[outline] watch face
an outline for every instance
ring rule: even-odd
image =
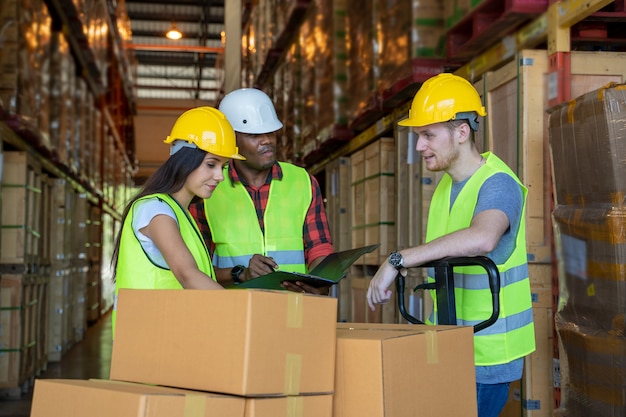
[[[231,277],[236,283],[240,282],[239,276],[244,272],[245,268],[245,267],[241,265],[237,265],[231,269]]]
[[[402,264],[403,258],[401,254],[397,252],[392,252],[394,253],[391,253],[388,259],[389,263],[396,268],[401,268]]]

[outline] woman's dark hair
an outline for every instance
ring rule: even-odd
[[[113,274],[113,280],[115,283],[116,270],[119,253],[120,242],[125,220],[134,202],[145,196],[158,193],[167,194],[171,194],[180,190],[191,173],[202,164],[207,152],[198,148],[183,147],[170,157],[151,175],[142,188],[127,204],[123,212],[121,223],[122,224],[116,238],[111,263]]]

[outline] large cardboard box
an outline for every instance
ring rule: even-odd
[[[117,317],[112,354],[110,379],[146,383],[247,396],[264,396],[314,394],[328,394],[333,392],[334,375],[337,303],[335,298],[280,291],[243,290],[215,291],[192,290],[120,290],[117,305]]]
[[[477,415],[476,387],[474,362],[473,327],[384,324],[337,323],[337,351],[335,389],[333,411],[334,417],[382,417],[457,416],[471,417]]]
[[[332,395],[325,395],[249,398],[166,387],[116,381],[96,380],[43,379],[36,380],[31,413],[31,417],[107,417],[111,416],[128,417],[314,417],[330,417],[332,413]]]
[[[31,412],[31,417],[108,417],[112,416],[129,417],[243,417],[245,408],[245,398],[171,388],[102,380],[82,380],[36,379]]]

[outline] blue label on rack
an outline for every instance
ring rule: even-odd
[[[540,404],[540,400],[525,400],[524,399],[523,404],[524,409],[531,410],[539,410],[541,409]]]

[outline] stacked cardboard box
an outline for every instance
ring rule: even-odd
[[[626,355],[625,320],[626,276],[624,267],[626,261],[626,165],[623,158],[626,153],[626,85],[612,83],[550,109],[549,130],[554,172],[555,191],[557,204],[553,212],[559,261],[560,299],[555,321],[561,344],[561,386],[563,397],[561,406],[571,416],[605,415],[610,416],[624,415],[626,411],[626,365],[623,359]]]
[[[381,248],[363,256],[364,264],[379,265],[385,261],[388,254],[396,248],[395,207],[395,143],[394,138],[381,138],[351,156],[352,208],[352,246],[357,247],[379,243]]]
[[[364,416],[389,417],[441,416],[460,416],[469,417],[477,415],[473,340],[473,331],[472,327],[341,323],[337,327],[337,357],[333,411],[334,417],[360,417]]]
[[[336,300],[332,298],[282,292],[249,290],[216,291],[184,290],[122,290],[119,295],[110,376],[112,381],[36,381],[33,404],[33,416],[62,416],[96,415],[106,409],[106,415],[171,416],[241,416],[250,417],[277,416],[330,417],[332,412],[332,398],[335,368]],[[226,403],[224,412],[217,412],[209,402]],[[180,388],[172,393],[145,384]],[[125,402],[129,415],[116,408]],[[77,403],[77,408],[68,409],[67,403]],[[216,394],[226,394],[225,399]],[[139,406],[143,400],[145,408]]]
[[[65,417],[118,415],[149,417],[203,416],[224,417],[340,417],[363,416],[404,417],[440,415],[476,417],[475,382],[472,327],[335,323],[337,302],[334,298],[283,292],[255,290],[212,291],[184,290],[123,290],[119,293],[110,380],[36,380],[31,417]],[[450,392],[454,393],[455,401],[448,401]]]
[[[331,408],[330,396],[267,397],[259,398],[247,398],[214,393],[116,381],[96,380],[56,380],[40,380],[36,382],[35,397],[31,412],[31,417],[103,417],[114,416],[137,417],[291,417],[313,417],[331,415],[325,411]]]
[[[149,291],[129,290],[120,292],[117,306],[118,310],[112,356],[111,379],[171,386],[246,396],[266,396],[312,394],[330,394],[333,390],[335,343],[336,300],[328,297],[316,297],[293,293],[265,291]]]

